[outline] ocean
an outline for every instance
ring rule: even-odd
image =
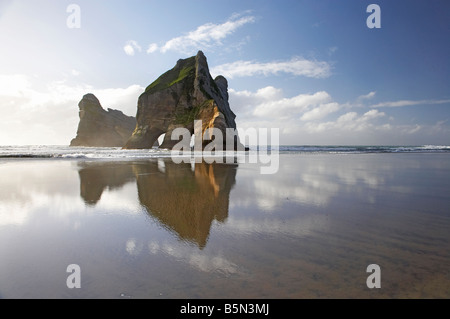
[[[124,150],[120,148],[73,147],[63,146],[52,146],[44,145],[42,146],[0,146],[0,158],[51,158],[106,159],[117,159],[158,158],[171,157],[171,152],[167,150],[154,148],[150,150]],[[450,152],[450,146],[429,145],[415,146],[316,146],[312,145],[302,146],[295,146],[283,145],[276,148],[268,147],[268,149],[275,149],[283,154],[322,153],[334,154],[387,153],[441,153]],[[258,147],[250,147],[250,151],[257,151]]]
[[[122,150],[118,148],[73,148],[62,146],[1,146],[0,154],[0,298],[58,298],[177,299],[230,298],[234,299],[387,298],[450,298],[450,146],[283,146],[271,152],[279,158],[278,169],[271,174],[261,174],[261,168],[267,163],[251,162],[245,154],[235,156],[231,162],[199,162],[193,157],[177,165],[168,150]]]

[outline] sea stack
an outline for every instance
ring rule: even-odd
[[[200,50],[197,55],[186,59],[180,59],[173,69],[169,70],[147,87],[145,91],[138,99],[138,108],[136,118],[136,127],[131,137],[126,143],[124,149],[142,149],[151,148],[155,142],[162,134],[166,133],[164,140],[160,148],[172,149],[179,141],[171,139],[172,132],[177,128],[186,128],[194,135],[194,120],[202,120],[202,136],[208,128],[217,128],[223,133],[224,150],[226,144],[233,145],[235,150],[244,150],[243,146],[236,135],[232,134],[227,135],[227,128],[236,129],[235,116],[231,109],[228,100],[228,82],[222,75],[213,79],[210,74],[206,57]]]
[[[78,126],[77,135],[71,142],[70,146],[105,147],[123,147],[132,134],[136,126],[136,118],[127,116],[120,111],[110,109],[104,110],[96,96],[92,94],[86,94],[79,103],[79,113],[80,121]]]

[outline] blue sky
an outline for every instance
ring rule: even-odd
[[[41,0],[0,0],[0,115],[0,144],[68,144],[75,135],[78,122],[78,103],[84,94],[93,93],[99,98],[104,108],[120,109],[129,115],[135,115],[137,100],[142,91],[161,74],[174,66],[178,59],[195,55],[199,49],[206,54],[213,77],[222,73],[229,81],[230,102],[240,128],[280,128],[280,144],[367,144],[450,145],[450,2],[444,0],[398,1],[320,1],[316,0],[276,1],[155,1],[79,0],[63,1]],[[381,8],[381,29],[371,29],[366,26],[367,6],[373,2]],[[71,3],[80,7],[80,28],[68,28],[67,21],[71,13],[66,10]]]

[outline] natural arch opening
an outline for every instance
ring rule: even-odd
[[[195,145],[195,134],[192,134],[191,137],[190,144],[190,148],[193,149]]]
[[[163,144],[164,139],[166,135],[166,133],[164,133],[160,135],[157,140],[158,144],[158,147]]]

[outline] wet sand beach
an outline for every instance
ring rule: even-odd
[[[32,159],[0,159],[0,298],[304,298],[450,298],[450,154],[378,154],[281,154],[279,172],[272,175],[261,175],[259,165],[242,162],[231,164],[174,164],[170,158],[126,160]],[[66,282],[68,276],[67,265],[78,264],[81,270],[81,289],[68,289]],[[370,264],[379,264],[381,271],[381,289],[369,289],[365,283],[370,274],[366,270]]]

